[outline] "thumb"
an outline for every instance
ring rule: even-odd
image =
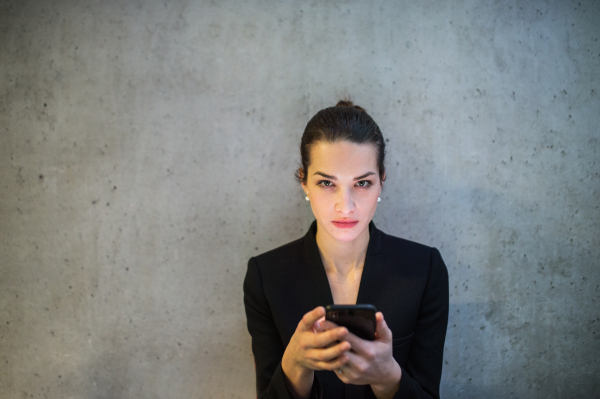
[[[313,331],[314,324],[320,319],[325,316],[325,310],[321,305],[305,314],[299,324],[299,328],[304,331]]]
[[[382,312],[376,312],[376,328],[377,340],[387,342],[391,342],[393,337],[392,333],[384,319]]]

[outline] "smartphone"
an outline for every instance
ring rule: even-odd
[[[376,317],[375,319],[376,310],[375,306],[368,304],[361,304],[359,305],[328,305],[325,307],[326,313],[325,319],[335,323],[340,326],[344,326],[351,332],[362,339],[369,340],[375,340],[376,322]]]

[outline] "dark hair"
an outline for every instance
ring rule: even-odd
[[[358,106],[347,100],[342,100],[334,107],[325,108],[317,113],[308,123],[303,134],[300,146],[301,166],[295,173],[297,180],[301,182],[306,182],[308,168],[311,162],[310,157],[310,150],[312,145],[320,142],[333,143],[341,141],[346,141],[358,144],[368,143],[374,146],[377,151],[377,164],[382,181],[385,174],[384,160],[385,156],[385,142],[379,127],[363,108]]]

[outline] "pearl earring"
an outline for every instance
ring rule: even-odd
[[[381,202],[381,198],[379,197],[378,196],[377,202]]]
[[[310,193],[306,192],[307,196],[306,194],[305,200],[307,201],[310,201],[308,195]]]

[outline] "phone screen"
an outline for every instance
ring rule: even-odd
[[[376,321],[375,316],[376,310],[373,305],[328,305],[326,308],[326,319],[336,323],[337,325],[346,327],[351,332],[360,338],[368,340],[375,340]]]

